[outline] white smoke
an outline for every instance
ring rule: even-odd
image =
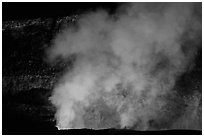
[[[149,120],[154,119],[160,115],[162,109],[166,104],[165,100],[161,97],[173,93],[176,77],[183,73],[188,65],[190,60],[189,56],[193,57],[192,52],[184,53],[182,49],[186,46],[182,44],[182,38],[186,32],[190,34],[187,39],[195,40],[197,36],[196,33],[200,31],[201,25],[199,21],[194,15],[193,9],[195,4],[191,3],[129,3],[119,8],[114,15],[109,15],[106,11],[102,10],[91,12],[81,15],[75,26],[70,27],[59,33],[53,41],[53,45],[48,51],[50,60],[53,60],[60,56],[66,60],[72,55],[76,55],[76,59],[72,70],[67,71],[55,87],[51,98],[51,101],[57,109],[56,115],[57,123],[57,127],[61,129],[78,128],[82,128],[86,127],[84,116],[87,108],[94,104],[97,100],[102,99],[108,107],[116,110],[119,115],[120,128],[129,128],[137,126],[137,129],[145,130],[149,128]],[[190,49],[195,49],[198,47],[194,47]]]

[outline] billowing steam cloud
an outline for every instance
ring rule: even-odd
[[[193,41],[197,39],[197,35],[201,28],[201,23],[194,15],[194,8],[195,4],[189,3],[132,3],[124,5],[117,10],[115,14],[110,14],[103,10],[99,10],[94,12],[90,12],[80,16],[76,24],[66,29],[58,35],[53,41],[53,45],[48,51],[50,60],[53,60],[59,56],[65,60],[72,55],[76,56],[73,68],[65,73],[54,89],[51,101],[57,109],[56,115],[57,123],[57,127],[61,129],[78,128],[84,128],[88,127],[85,121],[84,115],[86,115],[87,109],[95,104],[100,100],[110,109],[115,111],[118,117],[119,124],[119,128],[133,128],[144,130],[149,129],[151,120],[161,116],[163,112],[162,111],[166,104],[165,97],[174,94],[174,89],[176,78],[185,72],[193,56],[194,51],[197,47],[193,45],[183,44],[186,39]]]

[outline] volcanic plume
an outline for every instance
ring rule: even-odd
[[[52,45],[47,51],[49,60],[54,61],[58,58],[66,60],[73,55],[75,58],[72,69],[68,69],[63,75],[53,89],[53,93],[50,99],[52,103],[57,109],[56,114],[57,126],[59,129],[82,128],[129,128],[141,130],[153,129],[151,120],[157,123],[167,120],[170,113],[165,111],[168,106],[167,97],[172,97],[176,94],[175,85],[177,78],[186,72],[195,56],[194,54],[199,47],[197,43],[201,35],[201,20],[195,14],[195,10],[198,4],[192,3],[125,3],[118,8],[114,13],[110,14],[106,10],[100,9],[94,11],[90,11],[80,15],[76,23],[62,30],[52,41]],[[92,115],[90,108],[97,109],[105,113],[112,112],[113,117],[107,116],[106,126],[99,126],[101,121],[95,123],[95,127],[91,126],[87,123],[87,115]],[[118,123],[115,125],[110,122],[115,118]],[[97,106],[98,101],[102,104]]]

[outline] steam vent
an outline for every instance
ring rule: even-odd
[[[12,3],[2,2],[2,9],[2,126],[2,134],[9,134],[119,134],[202,134],[202,2],[191,3],[187,2],[183,3],[162,2],[158,3],[143,2],[121,3],[112,2],[108,3],[101,2],[95,3],[91,2],[77,3],[70,2],[62,3]]]

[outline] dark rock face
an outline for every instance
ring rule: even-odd
[[[71,69],[72,62],[71,58],[68,62],[59,62],[51,66],[46,63],[45,50],[50,44],[52,39],[61,28],[73,23],[77,20],[78,16],[70,16],[72,17],[27,20],[3,22],[2,34],[3,46],[3,51],[2,49],[3,57],[2,61],[3,67],[2,87],[3,95],[3,128],[5,133],[10,130],[20,130],[25,129],[42,130],[47,129],[52,130],[56,130],[55,126],[56,122],[54,117],[55,109],[50,103],[49,98],[54,85],[57,81],[59,76],[62,74],[65,67],[70,66]],[[176,87],[179,96],[170,98],[168,108],[169,112],[177,112],[167,117],[163,116],[157,121],[149,121],[153,127],[179,127],[189,129],[201,129],[202,123],[201,113],[202,103],[201,97],[202,87],[201,85],[202,81],[202,54],[200,49],[196,58],[194,67],[191,69],[177,80]],[[110,108],[103,103],[103,101],[97,101],[94,105],[87,109],[84,116],[86,128],[119,128],[119,117],[114,109]],[[190,125],[186,127],[186,125],[180,125],[181,121],[192,123],[195,119],[193,115],[195,113],[199,114],[196,118],[195,125]],[[168,125],[168,121],[174,118],[178,121],[172,125]],[[190,115],[184,115],[177,119],[177,115],[181,115],[188,110]],[[189,104],[189,100],[193,102]],[[165,121],[163,122],[157,122],[159,121]]]
[[[27,20],[11,21],[7,21],[3,23],[3,74],[2,82],[3,98],[3,128],[5,131],[25,129],[51,129],[55,130],[55,118],[54,120],[55,108],[50,104],[49,98],[51,95],[51,91],[53,87],[57,80],[57,78],[60,73],[66,65],[70,65],[70,62],[66,63],[61,63],[52,66],[48,65],[44,59],[45,54],[44,50],[48,47],[50,42],[52,38],[59,29],[61,25],[60,23],[67,21],[67,22],[74,21],[75,18],[66,17],[64,18],[60,18],[56,20],[52,19],[41,19]]]

